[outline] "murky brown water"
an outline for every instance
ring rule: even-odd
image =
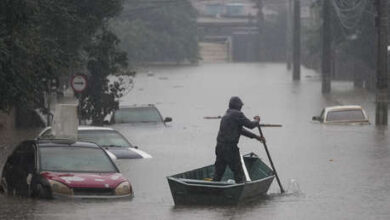
[[[366,126],[336,126],[322,125],[311,121],[311,117],[319,113],[323,106],[339,104],[359,104],[366,108],[373,123],[374,119],[374,97],[363,90],[354,89],[351,83],[342,82],[334,83],[332,94],[327,96],[321,95],[321,83],[318,76],[313,71],[303,70],[301,82],[292,82],[291,74],[286,72],[284,64],[210,64],[195,67],[159,68],[150,69],[154,74],[139,74],[136,78],[136,84],[132,92],[126,97],[122,99],[123,103],[156,104],[164,116],[173,116],[173,122],[167,127],[153,127],[147,126],[140,128],[121,126],[115,126],[128,136],[131,141],[141,149],[152,155],[152,159],[124,161],[118,161],[119,168],[132,182],[135,192],[135,198],[131,200],[74,200],[66,201],[56,200],[50,201],[0,196],[0,219],[197,219],[390,219],[390,136],[386,128],[378,128],[372,125]],[[215,137],[218,129],[219,120],[203,120],[203,116],[223,115],[231,95],[239,95],[245,103],[243,110],[247,116],[260,115],[264,123],[283,123],[283,128],[264,128],[264,134],[275,165],[287,193],[280,195],[276,181],[272,185],[267,197],[256,202],[235,207],[175,207],[166,180],[166,176],[203,166],[214,162]],[[255,152],[267,161],[264,150],[258,142],[242,138],[240,143],[241,153]]]

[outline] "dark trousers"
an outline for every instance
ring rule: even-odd
[[[244,177],[240,155],[239,149],[236,144],[217,143],[216,149],[215,151],[216,155],[215,168],[215,172],[213,180],[215,181],[219,181],[221,180],[227,165],[233,172],[236,183],[240,183],[243,182]]]

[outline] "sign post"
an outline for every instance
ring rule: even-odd
[[[80,74],[77,74],[73,76],[71,80],[71,86],[74,91],[74,92],[79,93],[83,92],[86,89],[87,85],[87,80],[85,76]]]
[[[76,93],[79,100],[78,109],[78,114],[79,122],[80,124],[81,116],[81,99],[80,95],[87,87],[87,79],[85,75],[81,74],[75,74],[71,79],[71,86],[74,92]]]
[[[58,78],[54,77],[50,78],[42,78],[42,82],[45,84],[46,88],[44,94],[44,102],[45,100],[44,107],[46,108],[47,114],[47,126],[51,126],[53,114],[51,112],[51,106],[52,92],[54,92],[58,89],[59,83],[59,82]],[[54,97],[57,98],[57,97],[58,96]]]

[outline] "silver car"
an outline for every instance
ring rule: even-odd
[[[159,110],[152,104],[146,105],[130,105],[120,106],[118,110],[114,111],[113,113],[106,117],[106,123],[109,124],[161,124],[165,125],[168,121],[169,122],[173,121],[171,117],[167,117],[163,118]]]
[[[137,146],[133,146],[121,133],[111,128],[107,127],[78,126],[78,140],[82,141],[86,141],[93,142],[102,147],[114,155],[118,159],[133,159],[150,158],[152,156],[141,150],[139,150]],[[47,127],[39,134],[38,138],[44,139],[53,138],[51,127]]]

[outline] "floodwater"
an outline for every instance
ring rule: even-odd
[[[11,197],[0,195],[0,219],[255,219],[390,219],[390,136],[387,128],[379,128],[373,125],[358,126],[332,125],[324,125],[311,121],[312,116],[317,115],[324,106],[343,104],[360,104],[367,110],[370,120],[374,122],[374,96],[361,89],[355,89],[350,82],[336,82],[332,84],[332,93],[324,97],[321,93],[321,82],[319,76],[311,70],[303,69],[300,81],[293,82],[291,73],[287,72],[284,64],[245,64],[204,64],[197,66],[149,68],[136,76],[134,89],[125,97],[121,99],[121,104],[155,104],[164,116],[170,116],[174,120],[166,126],[155,126],[131,127],[125,125],[115,126],[142,150],[152,155],[153,159],[117,161],[120,169],[132,182],[136,197],[130,200],[42,200]],[[218,130],[219,120],[203,119],[204,116],[215,116],[222,115],[226,109],[229,98],[234,95],[240,96],[244,103],[243,112],[249,117],[259,114],[263,123],[283,124],[282,128],[264,128],[263,130],[273,161],[286,192],[282,195],[275,180],[267,196],[257,201],[233,207],[205,207],[193,206],[175,207],[170,192],[166,176],[214,163],[215,138]],[[264,149],[259,142],[242,137],[239,145],[242,153],[254,152],[268,162]]]

